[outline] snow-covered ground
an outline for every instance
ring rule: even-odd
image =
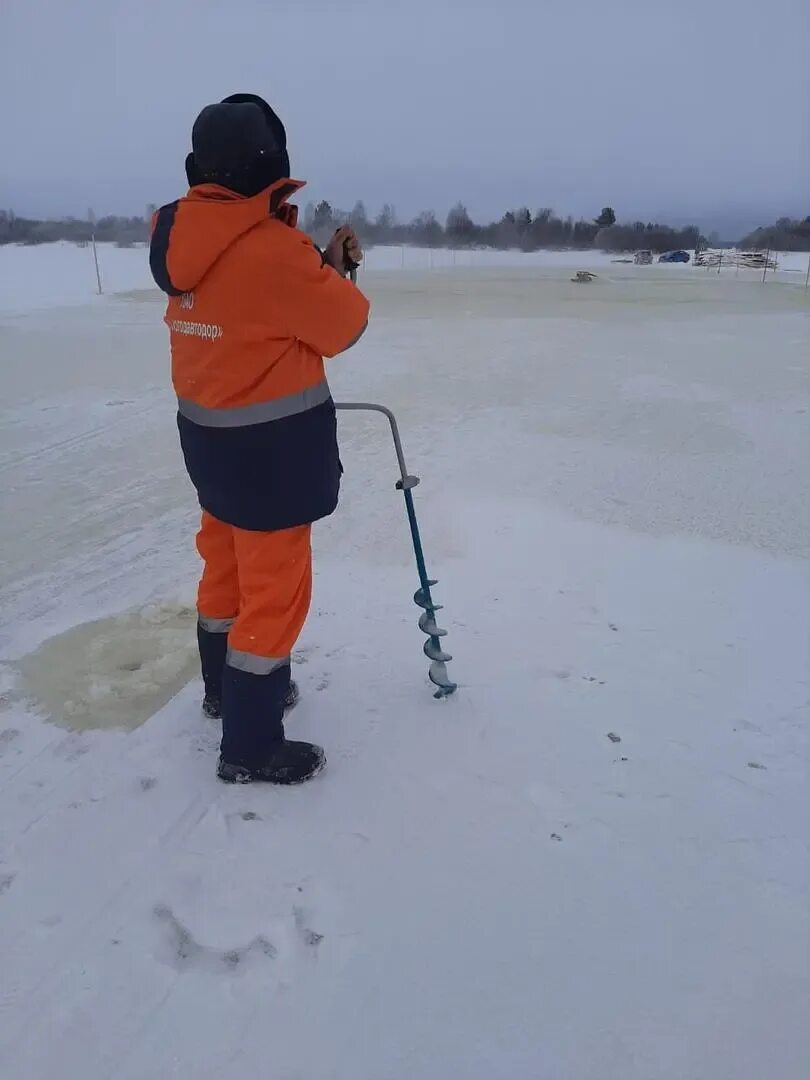
[[[808,840],[808,513],[810,301],[800,272],[769,275],[613,264],[606,256],[542,253],[535,257],[434,253],[433,271],[395,249],[373,252],[362,281],[375,307],[364,342],[330,367],[337,399],[384,401],[398,412],[411,468],[423,477],[417,502],[460,692],[446,703],[431,699],[411,595],[416,584],[390,440],[379,417],[341,416],[345,485],[341,512],[317,530],[316,602],[296,659],[303,699],[288,728],[326,745],[330,767],[316,782],[291,791],[221,787],[213,777],[217,729],[201,717],[193,651],[194,503],[177,450],[160,295],[149,288],[143,250],[101,252],[105,286],[130,291],[96,299],[90,249],[0,249],[0,418],[0,1075],[11,1080],[242,1080],[718,1080],[801,1080],[810,1063],[810,854]],[[573,269],[596,270],[595,283],[571,284]]]

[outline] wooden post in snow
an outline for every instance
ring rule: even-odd
[[[763,270],[762,283],[765,283],[768,265],[770,254],[770,248],[768,248],[766,254],[765,262]]]
[[[102,296],[102,285],[97,250],[94,231],[91,235],[91,241],[94,259],[95,269],[97,281],[97,286],[98,294]]]

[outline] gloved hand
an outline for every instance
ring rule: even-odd
[[[350,226],[346,225],[337,230],[324,251],[324,261],[334,268],[341,276],[345,276],[350,270],[357,267],[363,258],[362,247],[356,234]]]

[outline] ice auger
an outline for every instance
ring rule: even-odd
[[[441,605],[435,604],[432,598],[431,589],[438,582],[428,578],[412,492],[419,483],[419,478],[408,473],[396,418],[390,409],[379,404],[353,402],[349,403],[336,403],[336,409],[347,411],[370,411],[383,414],[389,421],[400,471],[400,478],[396,484],[397,489],[403,491],[420,584],[414,596],[414,602],[424,610],[418,621],[419,627],[428,638],[424,645],[424,653],[430,659],[429,678],[436,687],[434,698],[441,699],[452,694],[458,687],[450,678],[445,664],[453,658],[441,648],[441,638],[448,633],[437,625],[435,616]]]

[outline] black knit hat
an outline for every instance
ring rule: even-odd
[[[286,133],[282,122],[268,104],[255,94],[233,94],[219,103],[206,106],[197,117],[192,130],[192,153],[186,158],[186,171],[190,186],[205,183],[215,183],[247,196],[256,194],[279,179],[290,176],[290,169],[286,146]]]

